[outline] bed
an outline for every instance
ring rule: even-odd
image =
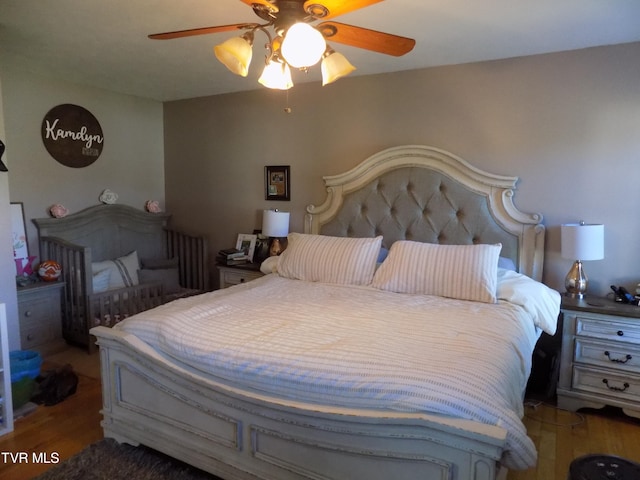
[[[95,340],[88,331],[95,325],[112,326],[127,317],[175,299],[208,291],[207,247],[205,238],[184,233],[168,227],[170,216],[167,212],[151,213],[123,204],[100,204],[60,218],[41,218],[32,220],[38,229],[40,256],[42,260],[54,260],[60,264],[65,287],[62,305],[62,334],[67,342],[85,347],[91,352],[96,349]]]
[[[144,444],[226,479],[411,479],[486,480],[506,477],[507,468],[527,468],[535,465],[536,451],[521,422],[522,402],[535,342],[543,330],[554,333],[560,295],[540,283],[545,235],[541,215],[521,213],[512,202],[517,178],[487,174],[448,152],[425,146],[402,146],[379,152],[344,174],[324,178],[328,198],[320,205],[307,207],[304,233],[291,233],[284,254],[263,264],[266,277],[241,285],[176,301],[139,314],[112,328],[93,328],[100,347],[104,405],[102,410],[104,435],[131,444]]]

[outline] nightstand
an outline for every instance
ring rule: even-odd
[[[580,300],[563,297],[561,308],[564,318],[560,375],[557,393],[558,407],[574,411],[582,407],[601,408],[608,405],[622,408],[625,413],[634,417],[640,418],[640,307],[618,303],[604,298],[590,297]]]
[[[62,292],[66,283],[59,281],[54,282],[40,282],[17,288],[18,307],[21,343],[21,350],[35,350],[44,354],[51,353],[62,348],[65,344],[62,336],[61,307]]]
[[[218,265],[219,272],[220,276],[219,281],[220,285],[220,289],[226,288],[235,285],[244,283],[261,277],[264,275],[260,270],[260,264],[252,264],[246,264],[230,266]]]

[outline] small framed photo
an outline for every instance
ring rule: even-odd
[[[236,249],[241,250],[248,256],[250,261],[253,259],[255,251],[257,239],[257,234],[239,234],[237,240]]]
[[[290,166],[265,166],[265,200],[277,200],[290,201]]]

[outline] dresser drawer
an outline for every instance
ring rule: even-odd
[[[49,342],[55,341],[58,337],[52,329],[40,324],[35,324],[35,323],[29,326],[22,325],[20,329],[21,341],[21,349],[30,349]]]
[[[590,368],[578,365],[574,365],[573,370],[573,375],[572,388],[577,391],[581,391],[604,395],[617,399],[632,401],[636,402],[640,394],[640,376],[611,370]]]
[[[53,305],[49,297],[40,297],[32,296],[27,301],[23,300],[19,302],[18,306],[21,324],[24,325],[36,323],[45,323],[52,315],[52,306],[55,307],[55,302]]]
[[[592,339],[581,337],[576,337],[575,344],[575,362],[580,363],[640,374],[640,347],[622,342],[599,342]]]
[[[593,318],[586,316],[578,315],[576,318],[576,335],[581,336],[593,337],[599,339],[634,343],[640,345],[640,320],[626,322],[616,321],[616,317],[607,317],[605,321],[601,318]]]
[[[61,296],[64,286],[63,282],[53,282],[49,283],[43,282],[18,289],[18,307],[21,347],[23,349],[34,349],[42,353],[57,350],[62,342],[61,303]]]

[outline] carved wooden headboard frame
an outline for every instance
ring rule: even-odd
[[[390,148],[373,155],[354,168],[342,174],[323,177],[328,196],[320,206],[308,205],[305,220],[305,232],[309,233],[342,236],[365,237],[384,235],[383,245],[389,248],[394,241],[402,239],[445,244],[503,243],[502,255],[514,261],[518,271],[540,281],[542,277],[545,229],[542,223],[543,215],[520,212],[514,205],[513,198],[518,178],[493,174],[480,170],[455,155],[437,148],[417,145]]]

